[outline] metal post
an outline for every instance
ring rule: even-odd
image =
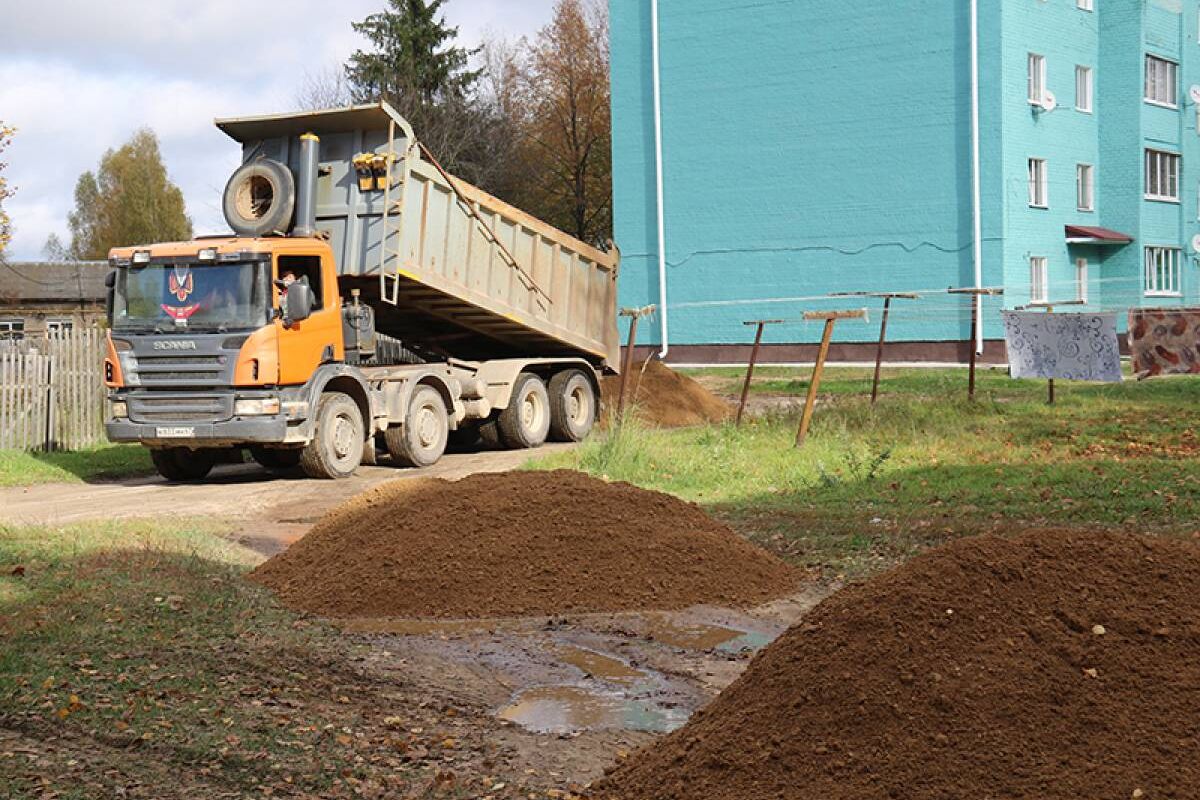
[[[979,341],[978,329],[979,325],[979,307],[981,299],[980,295],[974,295],[972,299],[972,341],[969,350],[969,378],[968,397],[971,402],[975,400],[977,350],[975,342]]]
[[[821,342],[813,372],[800,424],[795,441],[795,446],[800,447],[804,444],[812,418],[817,392],[829,346],[834,325],[835,317],[826,318]]]
[[[1048,405],[1055,405],[1055,382],[1053,378],[1049,378],[1048,381]],[[1048,314],[1053,313],[1053,306],[1046,305],[1046,312]]]
[[[871,404],[873,405],[877,402],[878,390],[881,374],[881,368],[889,314],[891,297],[889,296],[884,298],[884,304],[882,314],[881,326],[877,349],[877,353],[871,393]]]
[[[629,377],[633,367],[633,355],[636,338],[638,323],[640,315],[636,314],[631,314],[630,330],[620,378],[617,412],[618,421],[623,420],[626,398],[626,390]]]
[[[740,426],[747,401],[752,378],[758,355],[765,325],[775,321],[760,320],[753,322],[745,322],[746,325],[755,324],[757,328],[738,407],[735,423],[735,427]]]

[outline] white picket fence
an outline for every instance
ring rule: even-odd
[[[105,347],[105,333],[97,327],[50,334],[47,338],[0,344],[0,449],[39,450],[73,450],[100,443],[105,440],[103,427],[105,394],[102,370]]]

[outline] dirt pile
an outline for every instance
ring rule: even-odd
[[[1123,534],[1029,533],[1014,541],[991,537],[963,540],[924,555],[884,576],[833,595],[760,655],[740,678],[682,729],[632,757],[597,787],[592,796],[625,800],[759,800],[785,798],[947,800],[951,798],[1034,798],[1052,800],[1200,798],[1200,546]]]
[[[606,483],[575,471],[480,474],[454,483],[438,479],[397,481],[369,491],[329,513],[300,542],[256,568],[250,577],[274,590],[289,607],[333,617],[416,617],[467,618],[687,607],[698,603],[748,606],[794,591],[799,579],[794,569],[747,542],[688,502],[621,483]]]
[[[731,406],[695,381],[671,369],[656,359],[651,359],[648,364],[638,363],[633,366],[626,391],[626,407],[645,423],[657,427],[669,428],[709,424],[723,421],[731,417],[733,410]],[[607,413],[615,413],[620,387],[620,376],[611,376],[603,379],[602,392],[603,403]]]

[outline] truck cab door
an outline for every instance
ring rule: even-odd
[[[301,385],[307,382],[322,363],[343,361],[344,355],[342,336],[340,299],[330,254],[297,255],[281,254],[276,256],[274,267],[274,278],[278,281],[305,281],[313,292],[312,314],[305,320],[289,322],[282,317],[276,319],[279,348],[279,385]],[[275,308],[282,308],[282,290],[275,285]]]

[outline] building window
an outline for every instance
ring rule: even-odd
[[[1035,303],[1046,303],[1048,298],[1047,285],[1047,257],[1031,256],[1029,260],[1030,266],[1030,302]]]
[[[1087,113],[1091,113],[1093,109],[1093,73],[1092,68],[1076,65],[1076,95],[1075,106],[1076,110]]]
[[[1094,211],[1094,183],[1093,178],[1094,170],[1092,165],[1084,164],[1077,164],[1077,208],[1081,211]]]
[[[1094,0],[1076,0],[1077,8],[1081,10],[1088,11],[1094,11]]]
[[[0,343],[5,341],[12,342],[24,340],[25,324],[23,319],[6,318],[8,319],[0,319]]]
[[[1044,208],[1048,207],[1047,170],[1045,159],[1030,158],[1028,162],[1029,192],[1029,203],[1030,207]]]
[[[73,330],[74,324],[72,319],[48,319],[46,323],[47,332],[51,334],[63,334],[68,333]]]
[[[1145,247],[1145,295],[1150,296],[1176,296],[1180,295],[1179,284],[1179,264],[1181,251],[1177,248],[1161,247]]]
[[[1028,101],[1035,105],[1041,105],[1045,99],[1046,68],[1045,57],[1034,53],[1028,53]]]
[[[1087,258],[1077,258],[1075,264],[1076,299],[1081,302],[1087,303],[1088,299],[1088,268],[1089,266]]]
[[[1177,107],[1177,63],[1147,54],[1145,64],[1145,89],[1144,98],[1146,102],[1173,108]]]
[[[1145,152],[1145,199],[1178,202],[1179,198],[1178,187],[1178,178],[1181,158],[1178,154],[1148,149]]]

